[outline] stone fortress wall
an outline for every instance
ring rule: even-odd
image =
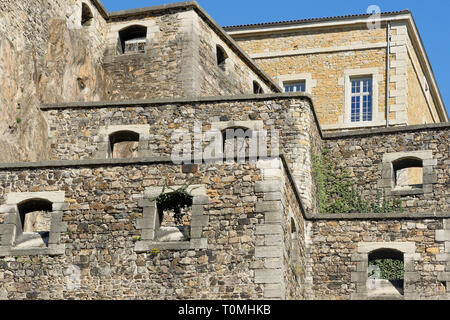
[[[261,71],[256,69],[243,52],[238,52],[233,40],[198,6],[180,5],[175,4],[155,7],[151,9],[133,10],[114,13],[110,15],[106,45],[104,68],[108,79],[106,100],[141,99],[158,98],[233,95],[247,94],[253,92],[253,81],[257,81],[265,93],[278,92],[276,85],[266,76],[261,76]],[[136,26],[144,27],[146,40],[144,52],[131,52],[123,54],[118,46],[119,34],[128,28]],[[223,49],[226,61],[218,67],[217,46]]]
[[[189,65],[185,78],[170,80],[174,75],[160,74],[170,90],[154,96],[139,96],[139,90],[122,91],[140,77],[154,77],[141,65],[142,71],[118,81],[107,82],[142,60],[113,54],[114,35],[135,18],[124,19],[130,12],[117,13],[108,19],[96,1],[87,3],[94,17],[90,24],[81,26],[82,3],[77,1],[68,9],[63,3],[52,16],[75,15],[77,19],[55,20],[53,30],[67,30],[53,40],[43,39],[41,63],[49,68],[38,80],[47,90],[53,86],[63,91],[52,96],[44,89],[34,107],[43,127],[36,127],[36,132],[44,132],[45,153],[36,158],[6,157],[0,165],[0,299],[368,299],[376,295],[367,285],[369,254],[380,249],[392,250],[403,255],[405,276],[403,293],[394,297],[406,299],[449,299],[450,245],[448,123],[343,133],[323,133],[314,106],[317,102],[307,94],[270,93],[278,90],[246,58],[225,35],[221,36],[202,10],[158,9],[167,12],[142,21],[153,32],[169,32],[167,51],[174,54],[170,57],[151,50],[134,56],[154,56],[154,62],[177,72],[183,68],[176,57],[204,63]],[[280,156],[239,163],[210,161],[196,166],[176,165],[169,159],[174,145],[169,139],[176,130],[185,128],[192,133],[195,121],[201,121],[203,130],[242,127],[258,133],[266,129],[269,140],[274,138],[271,128],[279,132]],[[327,215],[318,211],[316,189],[312,175],[312,157],[324,148],[329,149],[339,170],[347,167],[364,197],[374,198],[379,187],[402,199],[405,212],[389,214],[368,213]],[[193,199],[190,215],[190,236],[179,241],[162,241],[157,208],[154,198],[166,183],[174,188],[191,183]],[[43,246],[25,245],[38,240],[20,232],[23,203],[37,199],[51,206],[50,230]],[[398,189],[396,177],[397,163],[406,159],[422,166],[422,187],[417,189]],[[127,158],[114,159],[110,153],[112,134],[125,131],[137,133],[136,150]],[[80,53],[71,47],[74,36],[84,43],[82,69],[61,69],[57,56],[77,61]],[[229,57],[224,73],[217,65],[214,48],[218,41]],[[200,29],[190,40],[178,38],[175,29]],[[265,95],[242,95],[251,92],[254,79],[261,81]],[[105,99],[106,90],[117,91],[114,99]],[[58,86],[59,80],[69,76],[67,88]],[[199,82],[186,86],[194,75]],[[85,77],[76,76],[82,70],[88,70]],[[52,26],[35,27],[52,31]],[[29,159],[41,162],[20,162]],[[107,53],[102,61],[102,49]]]

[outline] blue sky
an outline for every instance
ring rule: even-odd
[[[215,0],[196,0],[221,26],[300,19],[365,13],[369,5],[378,5],[383,12],[408,9],[412,11],[414,17],[426,49],[448,113],[450,114],[450,65],[449,61],[450,51],[450,25],[449,20],[450,0],[429,0],[425,1],[411,0],[347,0],[343,1],[327,0],[304,1],[300,0],[227,0],[223,1]],[[113,11],[143,7],[176,2],[167,0],[101,0],[108,11]]]

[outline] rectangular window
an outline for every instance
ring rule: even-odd
[[[300,82],[290,83],[285,83],[284,86],[284,91],[287,92],[306,92],[306,82],[304,81],[298,81]]]
[[[373,93],[372,82],[372,78],[353,78],[349,81],[351,81],[351,122],[367,122],[373,120],[373,101],[372,97]]]

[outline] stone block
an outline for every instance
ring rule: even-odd
[[[404,278],[405,282],[416,282],[420,281],[420,273],[416,272],[405,272],[404,274]]]
[[[191,239],[190,244],[190,249],[207,249],[208,247],[208,239],[206,238],[203,238],[199,239]]]
[[[438,281],[446,282],[450,282],[450,272],[440,272],[442,273],[438,273]]]
[[[264,267],[267,269],[281,269],[283,266],[282,259],[280,258],[266,258],[264,261]]]
[[[283,273],[281,269],[257,269],[259,270],[255,270],[255,283],[258,284],[277,284],[282,282],[283,277]]]
[[[282,205],[280,201],[263,201],[265,202],[260,202],[256,203],[256,205],[255,212],[259,213],[270,212],[277,212],[282,210]]]
[[[272,181],[259,181],[255,183],[255,192],[257,193],[270,192],[274,192],[281,191],[281,186],[279,181],[278,180],[274,180]]]
[[[67,223],[65,222],[61,222],[55,223],[52,221],[50,233],[57,232],[66,232],[67,230]]]
[[[154,240],[155,238],[155,234],[156,234],[154,229],[143,229],[141,232],[141,239],[144,240]]]
[[[196,216],[196,217],[192,219],[191,223],[191,227],[198,227],[207,226],[209,223],[209,216],[204,216],[204,215],[202,216]]]
[[[283,199],[283,194],[280,192],[271,192],[269,193],[265,193],[264,196],[264,200],[267,201],[278,201]]]
[[[283,215],[281,211],[276,211],[278,212],[266,212],[264,216],[265,216],[265,223],[268,224],[277,223],[281,223],[283,218]]]
[[[258,258],[273,258],[282,257],[282,251],[280,246],[264,246],[262,247],[256,247],[255,250],[255,257]]]
[[[195,204],[192,207],[192,216],[203,216],[204,212],[204,207],[203,205]]]
[[[367,280],[367,271],[363,272],[351,272],[351,282],[358,283],[365,283]]]
[[[70,204],[65,202],[61,202],[63,203],[53,203],[52,206],[52,210],[55,211],[64,211],[69,210],[69,208]]]
[[[450,230],[436,230],[435,240],[438,242],[441,242],[450,241]]]
[[[266,224],[262,225],[257,225],[256,227],[255,234],[258,235],[274,235],[281,234],[283,233],[282,226],[277,224]]]
[[[196,196],[194,197],[193,198],[193,205],[205,205],[210,203],[210,198],[207,196]]]
[[[203,228],[202,226],[196,227],[192,227],[191,225],[191,235],[190,233],[191,239],[197,239],[202,237],[203,232]]]
[[[269,299],[273,299],[278,298],[282,299],[284,297],[284,293],[283,286],[280,284],[265,284],[264,289],[264,298]]]
[[[281,246],[283,242],[283,238],[281,234],[277,235],[266,235],[265,238],[265,242],[264,242],[266,246],[272,246],[277,245]]]

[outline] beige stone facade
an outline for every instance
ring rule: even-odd
[[[370,16],[361,15],[346,19],[335,18],[325,19],[319,22],[303,21],[232,27],[224,28],[262,68],[281,85],[303,81],[307,84],[305,92],[312,96],[322,128],[326,130],[353,129],[368,127],[401,126],[429,123],[446,122],[448,118],[427,59],[410,14],[407,10],[382,16],[379,27],[372,29],[367,23]],[[372,95],[373,108],[371,121],[351,121],[351,79],[358,77],[371,78],[373,82]],[[389,109],[389,122],[386,121],[386,104]],[[389,75],[388,93],[386,84]],[[387,70],[389,45],[389,67]]]

